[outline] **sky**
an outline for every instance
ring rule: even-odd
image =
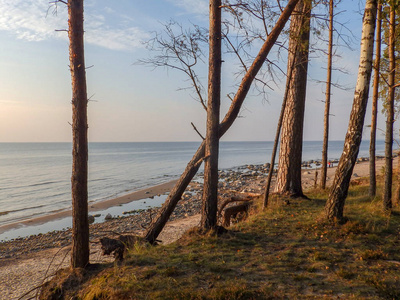
[[[187,78],[179,71],[136,64],[138,60],[149,58],[152,54],[143,44],[163,29],[162,25],[173,19],[187,26],[193,24],[208,27],[208,2],[204,0],[120,0],[116,1],[96,0],[85,0],[85,55],[87,70],[89,137],[90,142],[187,141],[199,141],[199,137],[192,127],[191,122],[204,134],[206,114],[191,92],[184,88],[188,86]],[[71,142],[71,82],[69,69],[68,48],[67,25],[67,8],[60,4],[56,8],[46,0],[0,0],[0,142]],[[335,59],[335,64],[346,69],[348,75],[334,71],[334,81],[345,85],[349,90],[333,89],[332,97],[330,139],[343,141],[346,131],[356,82],[362,17],[359,11],[359,0],[345,0],[337,9],[345,12],[339,16],[354,35],[352,42],[352,50],[342,47],[335,49],[341,57]],[[224,137],[224,141],[262,141],[274,139],[285,83],[282,76],[267,92],[267,100],[253,92],[245,101],[241,116]],[[323,140],[324,84],[316,82],[326,77],[326,57],[314,51],[310,56],[304,131],[304,140]],[[222,68],[223,96],[230,92],[235,92],[237,80],[233,73],[239,67],[228,58]],[[229,106],[229,98],[223,97],[221,110],[222,118]],[[207,67],[205,63],[200,72],[205,87]],[[381,115],[378,120],[378,127],[384,129],[384,119]],[[369,128],[364,128],[364,139],[369,139]],[[370,124],[370,106],[364,124]],[[383,139],[382,134],[378,133],[378,139]]]

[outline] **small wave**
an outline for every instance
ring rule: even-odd
[[[6,215],[10,213],[13,213],[23,211],[30,210],[43,207],[46,205],[38,205],[40,206],[36,206],[24,208],[12,210],[0,212],[0,216]]]
[[[28,187],[32,187],[46,185],[57,183],[60,181],[46,181],[48,182],[37,183],[26,186]]]
[[[49,182],[37,183],[25,185],[13,185],[7,186],[0,188],[1,191],[14,190],[12,191],[19,190],[34,187],[38,186],[42,186],[52,184],[59,183],[63,181],[47,181]]]
[[[108,178],[99,178],[97,179],[92,179],[89,181],[93,182],[102,181],[110,179]]]

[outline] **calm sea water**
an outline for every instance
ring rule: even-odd
[[[71,207],[70,185],[72,148],[70,143],[0,143],[0,226],[10,223],[39,216],[66,209]],[[146,187],[151,186],[177,178],[184,169],[199,145],[195,142],[155,142],[151,143],[91,143],[89,147],[89,201],[99,201],[109,199]],[[224,169],[249,164],[262,164],[269,162],[273,144],[272,142],[222,142],[220,148],[220,168]],[[303,153],[303,160],[317,159],[321,157],[322,142],[304,142]],[[329,145],[329,158],[333,159],[341,157],[343,141],[332,141]],[[368,156],[369,141],[363,141],[359,156]],[[377,141],[377,154],[382,155],[384,151],[384,141]]]

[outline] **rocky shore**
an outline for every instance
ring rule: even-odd
[[[23,293],[40,284],[43,279],[60,267],[68,266],[69,258],[69,247],[71,243],[71,230],[67,229],[0,242],[0,299],[18,299]],[[114,216],[102,223],[90,224],[91,260],[107,262],[107,258],[101,257],[100,252],[99,239],[102,237],[125,233],[141,235],[156,215],[159,208],[150,208],[145,210],[125,212],[118,216]],[[202,173],[189,186],[177,206],[160,238],[164,244],[177,239],[185,230],[198,224],[201,207],[202,183]],[[269,164],[263,165],[249,165],[219,172],[220,180],[219,186],[221,197],[229,197],[234,194],[241,193],[262,193],[264,188],[266,178],[270,168]],[[309,163],[310,167],[305,167],[302,174],[302,183],[305,190],[314,185],[316,162]],[[368,176],[369,166],[365,159],[360,159],[354,170],[353,177],[359,177]],[[331,182],[336,168],[332,167],[328,169],[328,184]],[[377,170],[380,170],[384,160],[377,159]],[[148,192],[141,191],[144,196],[151,197]],[[53,268],[47,269],[48,264],[53,264]],[[60,261],[54,260],[55,255]],[[168,194],[164,190],[162,194]]]
[[[150,208],[145,210],[131,211],[125,211],[119,216],[106,216],[106,221],[102,223],[90,224],[90,240],[96,243],[101,237],[125,233],[141,234],[150,223],[151,219],[155,217],[159,208]],[[71,229],[65,229],[67,230],[53,231],[47,233],[18,238],[7,241],[0,242],[0,259],[4,259],[15,258],[25,254],[55,247],[63,247],[71,244]],[[220,184],[221,193],[228,196],[235,192],[245,192],[260,193],[263,189],[268,168],[262,165],[251,165],[241,167],[236,169],[220,171]],[[172,215],[170,221],[195,215],[200,213],[201,207],[202,183],[202,173],[191,183],[182,197]]]
[[[226,170],[219,171],[220,183],[219,181],[220,194],[227,197],[236,192],[246,193],[262,193],[265,183],[267,175],[270,169],[270,163],[262,165],[248,165]],[[90,238],[92,242],[97,242],[99,238],[115,233],[121,234],[128,233],[141,234],[150,223],[151,219],[155,217],[159,208],[154,207],[145,210],[131,211],[125,211],[119,216],[108,216],[105,222],[90,225]],[[54,231],[46,233],[0,242],[0,259],[9,258],[14,258],[24,254],[55,247],[63,247],[71,244],[71,228],[66,230]],[[200,213],[201,207],[202,181],[203,175],[199,174],[196,179],[190,184],[172,215],[170,221],[195,215]],[[319,161],[307,161],[302,163],[304,167],[303,174],[303,187],[306,189],[313,186],[314,174],[313,170],[319,165]],[[359,158],[358,163],[369,161],[367,158]],[[337,162],[333,160],[331,171]]]

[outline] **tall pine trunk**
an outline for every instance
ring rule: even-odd
[[[83,0],[70,0],[68,3],[69,25],[69,36],[70,44],[69,51],[72,86],[72,118],[73,154],[71,183],[72,189],[72,247],[71,264],[73,268],[84,268],[89,262],[89,235],[88,212],[88,195],[87,188],[88,166],[87,113],[87,97],[84,53],[83,4]]]
[[[227,113],[219,126],[219,137],[221,138],[231,126],[237,117],[253,81],[258,72],[261,68],[272,47],[275,43],[278,37],[281,32],[299,0],[290,0],[274,27],[271,31],[254,61],[244,76]],[[186,188],[199,169],[203,157],[205,152],[205,141],[203,141],[180,177],[178,181],[168,196],[165,203],[160,210],[156,218],[150,225],[145,235],[145,239],[150,243],[154,243],[168,220]]]
[[[304,116],[307,79],[310,27],[311,0],[300,0],[295,9],[296,14],[292,16],[290,28],[289,54],[288,61],[288,68],[292,65],[291,61],[296,60],[290,81],[288,78],[289,90],[286,109],[283,120],[279,157],[279,166],[276,185],[275,192],[288,194],[295,197],[299,197],[303,196],[301,181],[301,170]]]
[[[382,13],[382,4],[380,0],[378,0],[377,16],[376,33],[376,48],[375,52],[374,73],[372,108],[371,124],[370,147],[369,151],[370,155],[369,170],[370,175],[369,182],[369,195],[374,198],[376,194],[376,140],[377,118],[377,110],[379,94],[380,65],[381,53],[381,35]]]
[[[218,187],[218,167],[219,145],[219,125],[220,103],[221,69],[221,0],[210,0],[209,24],[209,64],[208,87],[207,120],[205,146],[204,184],[203,189],[201,224],[201,229],[211,229],[216,227],[217,223]]]
[[[392,187],[393,165],[393,129],[394,117],[395,81],[395,10],[393,2],[390,6],[389,36],[389,76],[388,80],[389,88],[388,98],[386,103],[387,115],[386,125],[385,142],[385,165],[384,186],[383,205],[385,210],[390,210],[392,207]]]
[[[263,209],[267,209],[269,200],[270,189],[274,168],[276,156],[277,149],[279,144],[279,139],[283,121],[284,114],[285,112],[288,95],[290,79],[292,78],[292,73],[294,69],[294,65],[297,63],[294,59],[289,69],[290,73],[287,75],[288,81],[286,86],[283,100],[277,126],[276,131],[273,148],[271,155],[270,168],[266,181],[264,194]]]
[[[354,97],[353,104],[343,150],[335,175],[333,184],[327,201],[325,206],[326,218],[340,222],[344,221],[343,214],[345,200],[347,196],[351,177],[358,153],[362,137],[362,133],[369,92],[369,87],[372,68],[375,26],[377,6],[377,0],[367,0],[363,20],[363,25],[361,41],[360,56],[360,61],[357,82]]]
[[[321,180],[321,188],[326,189],[327,168],[328,160],[328,151],[329,129],[329,114],[330,110],[331,90],[332,65],[333,36],[333,31],[334,1],[330,0],[329,5],[329,33],[328,56],[327,72],[326,93],[325,107],[324,118],[324,131],[323,142],[322,157]]]

